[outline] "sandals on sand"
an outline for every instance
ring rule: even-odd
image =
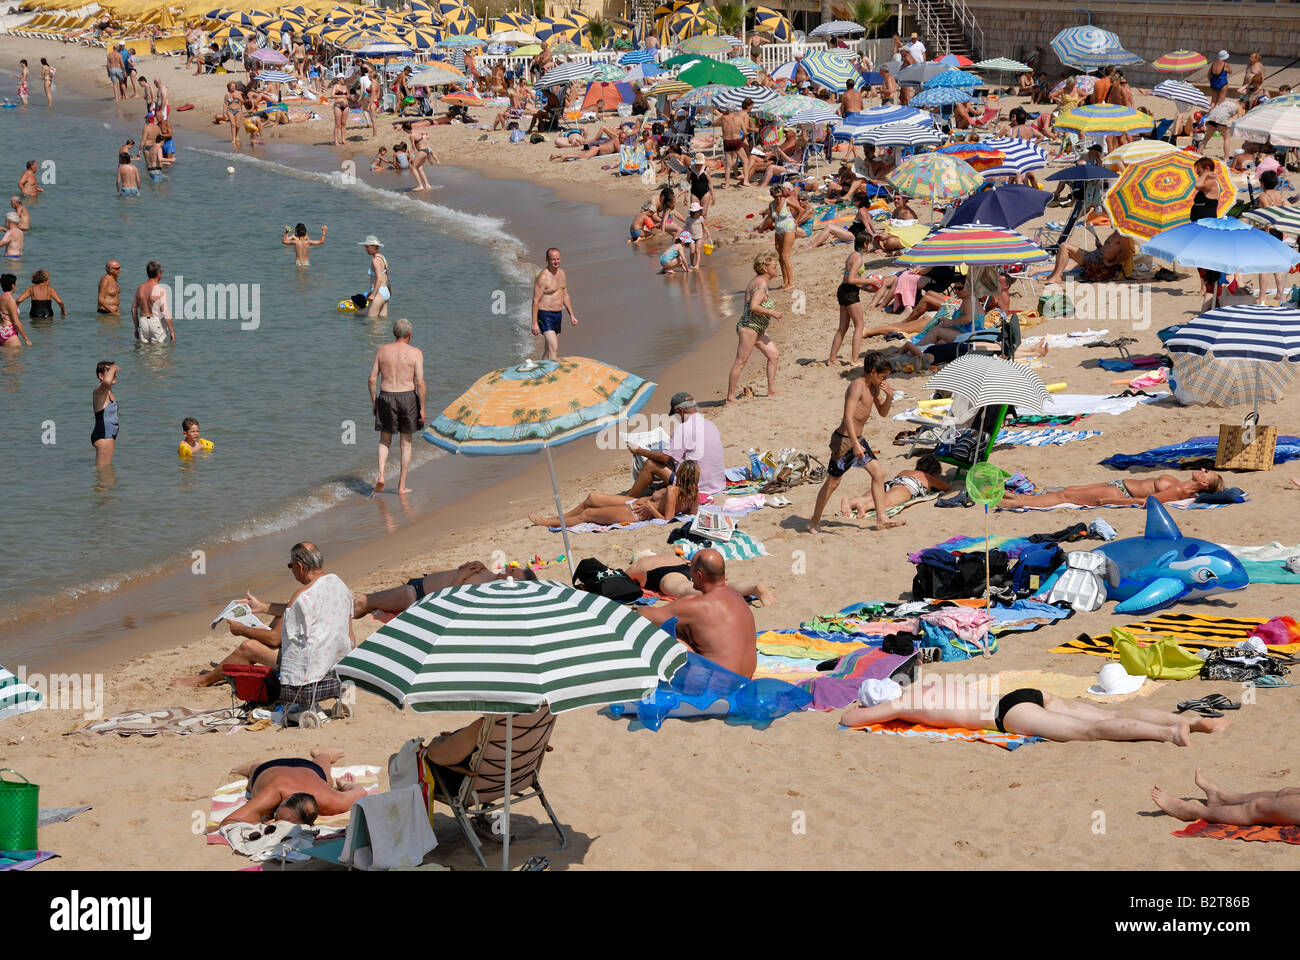
[[[1223,711],[1240,710],[1241,703],[1232,701],[1224,695],[1215,693],[1197,699],[1185,701],[1178,703],[1176,712],[1181,713],[1189,710],[1197,713],[1202,716],[1212,718],[1223,717]]]

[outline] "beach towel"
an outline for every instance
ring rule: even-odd
[[[205,828],[208,844],[222,844],[228,841],[218,832],[220,821],[246,803],[247,778],[241,778],[218,788],[210,800],[210,810]],[[379,792],[379,767],[371,765],[333,766],[330,771],[331,779],[335,781],[349,773],[353,775],[355,782],[364,787],[367,795],[373,795]],[[349,819],[349,813],[319,817],[314,826],[345,827]]]
[[[998,506],[997,511],[1016,512],[1062,510],[1108,509],[1145,508],[1145,503],[1119,504],[1108,504],[1097,506],[1063,503],[1052,506],[1034,507],[1027,506],[1007,507]],[[1243,493],[1239,498],[1227,503],[1200,503],[1194,498],[1190,498],[1162,503],[1165,508],[1184,510],[1203,509],[1211,509],[1229,506],[1235,503],[1243,503],[1249,501],[1249,496]]]
[[[919,503],[937,499],[940,495],[940,491],[932,491],[920,497],[914,497],[901,505],[887,507],[887,517],[893,517],[910,507]],[[877,512],[872,508],[851,518],[862,520],[874,520]]]
[[[1088,430],[1076,431],[1061,429],[1003,429],[999,431],[996,445],[1009,446],[1031,446],[1038,447],[1052,445],[1061,445],[1101,435],[1101,430]]]
[[[1121,415],[1131,410],[1141,402],[1143,398],[1135,397],[1120,397],[1104,395],[1076,394],[1053,394],[1045,404],[1042,411],[1043,415],[1066,415],[1099,414]]]
[[[670,521],[658,518],[647,520],[641,520],[618,524],[603,525],[592,523],[582,523],[569,526],[567,530],[571,533],[600,533],[604,532],[630,530],[652,525],[660,526],[687,521],[694,519],[689,515],[678,515]],[[558,525],[546,528],[553,533],[560,533],[561,529]]]
[[[244,722],[239,709],[232,707],[200,712],[183,706],[149,711],[139,711],[121,714],[100,720],[84,722],[67,733],[86,733],[153,736],[163,733],[188,734],[200,734],[221,731],[228,732],[239,727]]]
[[[817,668],[821,660],[779,656],[772,656],[759,653],[753,679],[774,679],[793,684],[816,677],[820,673]]]
[[[952,740],[970,742],[984,742],[1013,751],[1026,744],[1041,742],[1044,738],[1007,733],[1003,733],[993,730],[973,730],[962,728],[938,728],[920,724],[910,724],[904,721],[896,720],[881,724],[871,724],[855,727],[841,727],[842,730],[851,729],[873,734],[884,734],[911,737],[921,737],[939,740]]]
[[[1300,826],[1267,826],[1263,825],[1243,826],[1215,823],[1201,819],[1188,824],[1183,828],[1172,832],[1173,836],[1186,838],[1225,839],[1236,839],[1248,841],[1281,842],[1292,844],[1300,844]]]
[[[20,714],[36,710],[41,708],[42,696],[8,670],[0,666],[0,720]]]
[[[48,826],[56,823],[65,822],[85,811],[92,809],[90,805],[76,807],[46,808],[39,808],[37,828]]]
[[[740,530],[735,530],[730,541],[705,544],[697,543],[691,540],[680,540],[675,546],[678,553],[685,559],[689,559],[702,549],[716,549],[727,560],[741,560],[770,555],[761,542]]]
[[[1300,583],[1300,572],[1295,572],[1287,568],[1287,561],[1293,558],[1300,558],[1300,545],[1289,547],[1275,541],[1271,544],[1259,546],[1241,546],[1221,545],[1240,560],[1252,583]]]
[[[1048,334],[1025,339],[1023,345],[1027,347],[1035,346],[1046,340],[1049,350],[1069,348],[1084,346],[1108,334],[1109,330],[1094,330],[1088,329],[1083,331],[1074,331],[1064,334]]]
[[[1201,464],[1212,466],[1218,450],[1218,436],[1200,436],[1180,443],[1152,448],[1133,455],[1116,454],[1104,460],[1100,464],[1123,469],[1135,466],[1151,466],[1190,469]],[[1300,457],[1300,437],[1287,435],[1277,437],[1274,463],[1282,463]]]
[[[888,679],[900,673],[915,676],[916,653],[905,655],[887,653],[880,649],[868,647],[851,652],[843,656],[835,667],[812,678],[793,682],[812,696],[812,702],[807,709],[826,711],[841,709],[856,701],[863,679]]]
[[[18,871],[27,870],[41,863],[60,855],[51,851],[0,851],[0,872],[7,871]]]
[[[1122,629],[1132,634],[1139,643],[1156,642],[1167,636],[1173,637],[1179,645],[1192,650],[1231,647],[1249,638],[1254,630],[1268,620],[1261,618],[1237,618],[1196,615],[1184,613],[1165,613],[1150,619],[1124,625]],[[1112,638],[1109,632],[1103,635],[1093,636],[1081,634],[1073,640],[1052,649],[1052,653],[1084,653],[1111,658],[1117,657]],[[1271,654],[1294,654],[1300,651],[1300,642],[1267,646]]]
[[[831,634],[800,631],[779,631],[769,630],[758,634],[755,644],[759,653],[787,658],[808,659],[820,661],[840,656],[869,647],[868,638],[850,634]],[[881,640],[877,639],[874,646],[879,646]]]

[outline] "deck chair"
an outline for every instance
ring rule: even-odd
[[[674,174],[683,180],[689,176],[690,169],[672,157],[664,157],[662,161],[663,166],[668,172],[668,186],[675,191],[678,189],[679,184],[674,184]]]
[[[973,344],[991,344],[997,347],[996,353],[1004,359],[1013,360],[1016,352],[1022,341],[1022,334],[1018,318],[1014,314],[1002,315],[999,309],[1000,322],[996,330],[983,329],[961,334],[957,337],[955,342]],[[973,351],[977,352],[994,352],[992,351]]]
[[[1151,139],[1159,141],[1166,140],[1168,132],[1172,127],[1174,120],[1173,118],[1164,118],[1158,122],[1150,136]]]
[[[568,846],[568,838],[547,800],[538,777],[556,719],[544,703],[534,714],[512,716],[512,739],[507,747],[505,716],[496,715],[486,718],[492,722],[484,723],[476,748],[465,766],[440,767],[427,761],[422,749],[419,754],[419,763],[433,778],[435,788],[427,798],[431,810],[435,801],[449,806],[481,865],[487,868],[480,841],[470,818],[487,815],[503,808],[507,787],[505,780],[505,760],[509,749],[511,758],[511,780],[509,787],[512,805],[535,797],[540,800],[561,841],[558,850]],[[461,774],[464,778],[456,791],[448,790],[447,771]]]
[[[986,103],[983,113],[977,118],[972,118],[971,122],[973,127],[977,129],[985,129],[996,122],[1000,113],[1000,109],[998,103]]]
[[[976,464],[987,461],[991,455],[1004,421],[1012,409],[1009,404],[981,407],[972,414],[966,413],[970,423],[967,428],[971,433],[960,433],[953,442],[937,444],[934,454],[940,462],[955,466],[963,474]],[[961,418],[962,412],[956,409],[959,403],[954,399],[954,414]]]

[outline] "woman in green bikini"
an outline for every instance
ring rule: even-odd
[[[729,377],[725,404],[741,398],[736,395],[738,381],[755,347],[766,357],[767,397],[778,396],[775,386],[779,350],[767,333],[770,321],[782,319],[782,313],[775,310],[775,306],[769,295],[769,282],[780,270],[780,263],[776,252],[767,252],[754,257],[753,266],[756,275],[746,289],[743,312],[736,326],[738,337],[738,350]]]

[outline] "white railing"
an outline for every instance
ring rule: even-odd
[[[765,70],[770,70],[795,58],[816,50],[829,48],[825,42],[795,42],[793,43],[769,43],[760,47],[759,66]]]
[[[982,28],[968,7],[964,0],[945,0],[952,10],[955,18],[962,28],[971,48],[972,59],[978,60],[985,56],[985,42]]]

